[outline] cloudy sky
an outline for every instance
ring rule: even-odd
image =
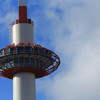
[[[100,77],[99,79],[100,71],[100,0],[29,0],[28,3],[28,8],[29,6],[28,12],[28,16],[34,20],[35,28],[35,43],[44,46],[49,49],[52,50],[58,54],[61,60],[61,64],[57,71],[53,73],[49,76],[39,79],[36,80],[37,100],[100,100]],[[1,3],[0,10],[0,49],[10,44],[10,28],[11,24],[17,17],[17,0],[3,0],[5,1],[0,0],[0,5]],[[0,100],[12,100],[12,80],[7,79],[0,77]]]

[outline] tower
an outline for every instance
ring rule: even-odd
[[[0,76],[11,79],[13,79],[13,100],[36,100],[35,93],[35,80],[36,78],[40,78],[48,75],[55,71],[58,67],[60,63],[60,60],[58,56],[52,51],[39,45],[35,45],[34,42],[34,24],[32,20],[27,17],[27,4],[26,0],[18,0],[19,8],[19,15],[18,19],[14,22],[12,23],[11,30],[11,45],[7,46],[4,48],[0,50]]]

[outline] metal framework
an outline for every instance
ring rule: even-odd
[[[14,74],[16,73],[25,72],[30,72],[35,74],[36,78],[39,78],[47,75],[50,74],[57,69],[60,63],[60,60],[58,56],[53,52],[39,45],[33,45],[29,43],[20,43],[17,45],[13,44],[6,47],[0,50],[0,76],[6,77],[7,78],[12,79]]]

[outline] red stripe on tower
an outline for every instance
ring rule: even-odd
[[[18,0],[19,2],[19,20],[27,20],[27,4],[26,0]]]

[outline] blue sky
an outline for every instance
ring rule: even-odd
[[[60,56],[61,60],[61,64],[58,70],[52,74],[48,76],[41,79],[37,79],[36,82],[37,100],[100,100],[100,77],[99,79],[100,73],[100,8],[99,3],[100,5],[100,0],[29,0],[28,3],[28,16],[34,20],[35,28],[35,43],[46,47],[51,50],[55,52]],[[10,25],[17,17],[17,0],[7,0],[3,1],[1,0],[0,3],[1,4],[0,9],[0,48],[4,48],[6,46],[10,44]],[[12,100],[12,80],[0,77],[0,100]]]

